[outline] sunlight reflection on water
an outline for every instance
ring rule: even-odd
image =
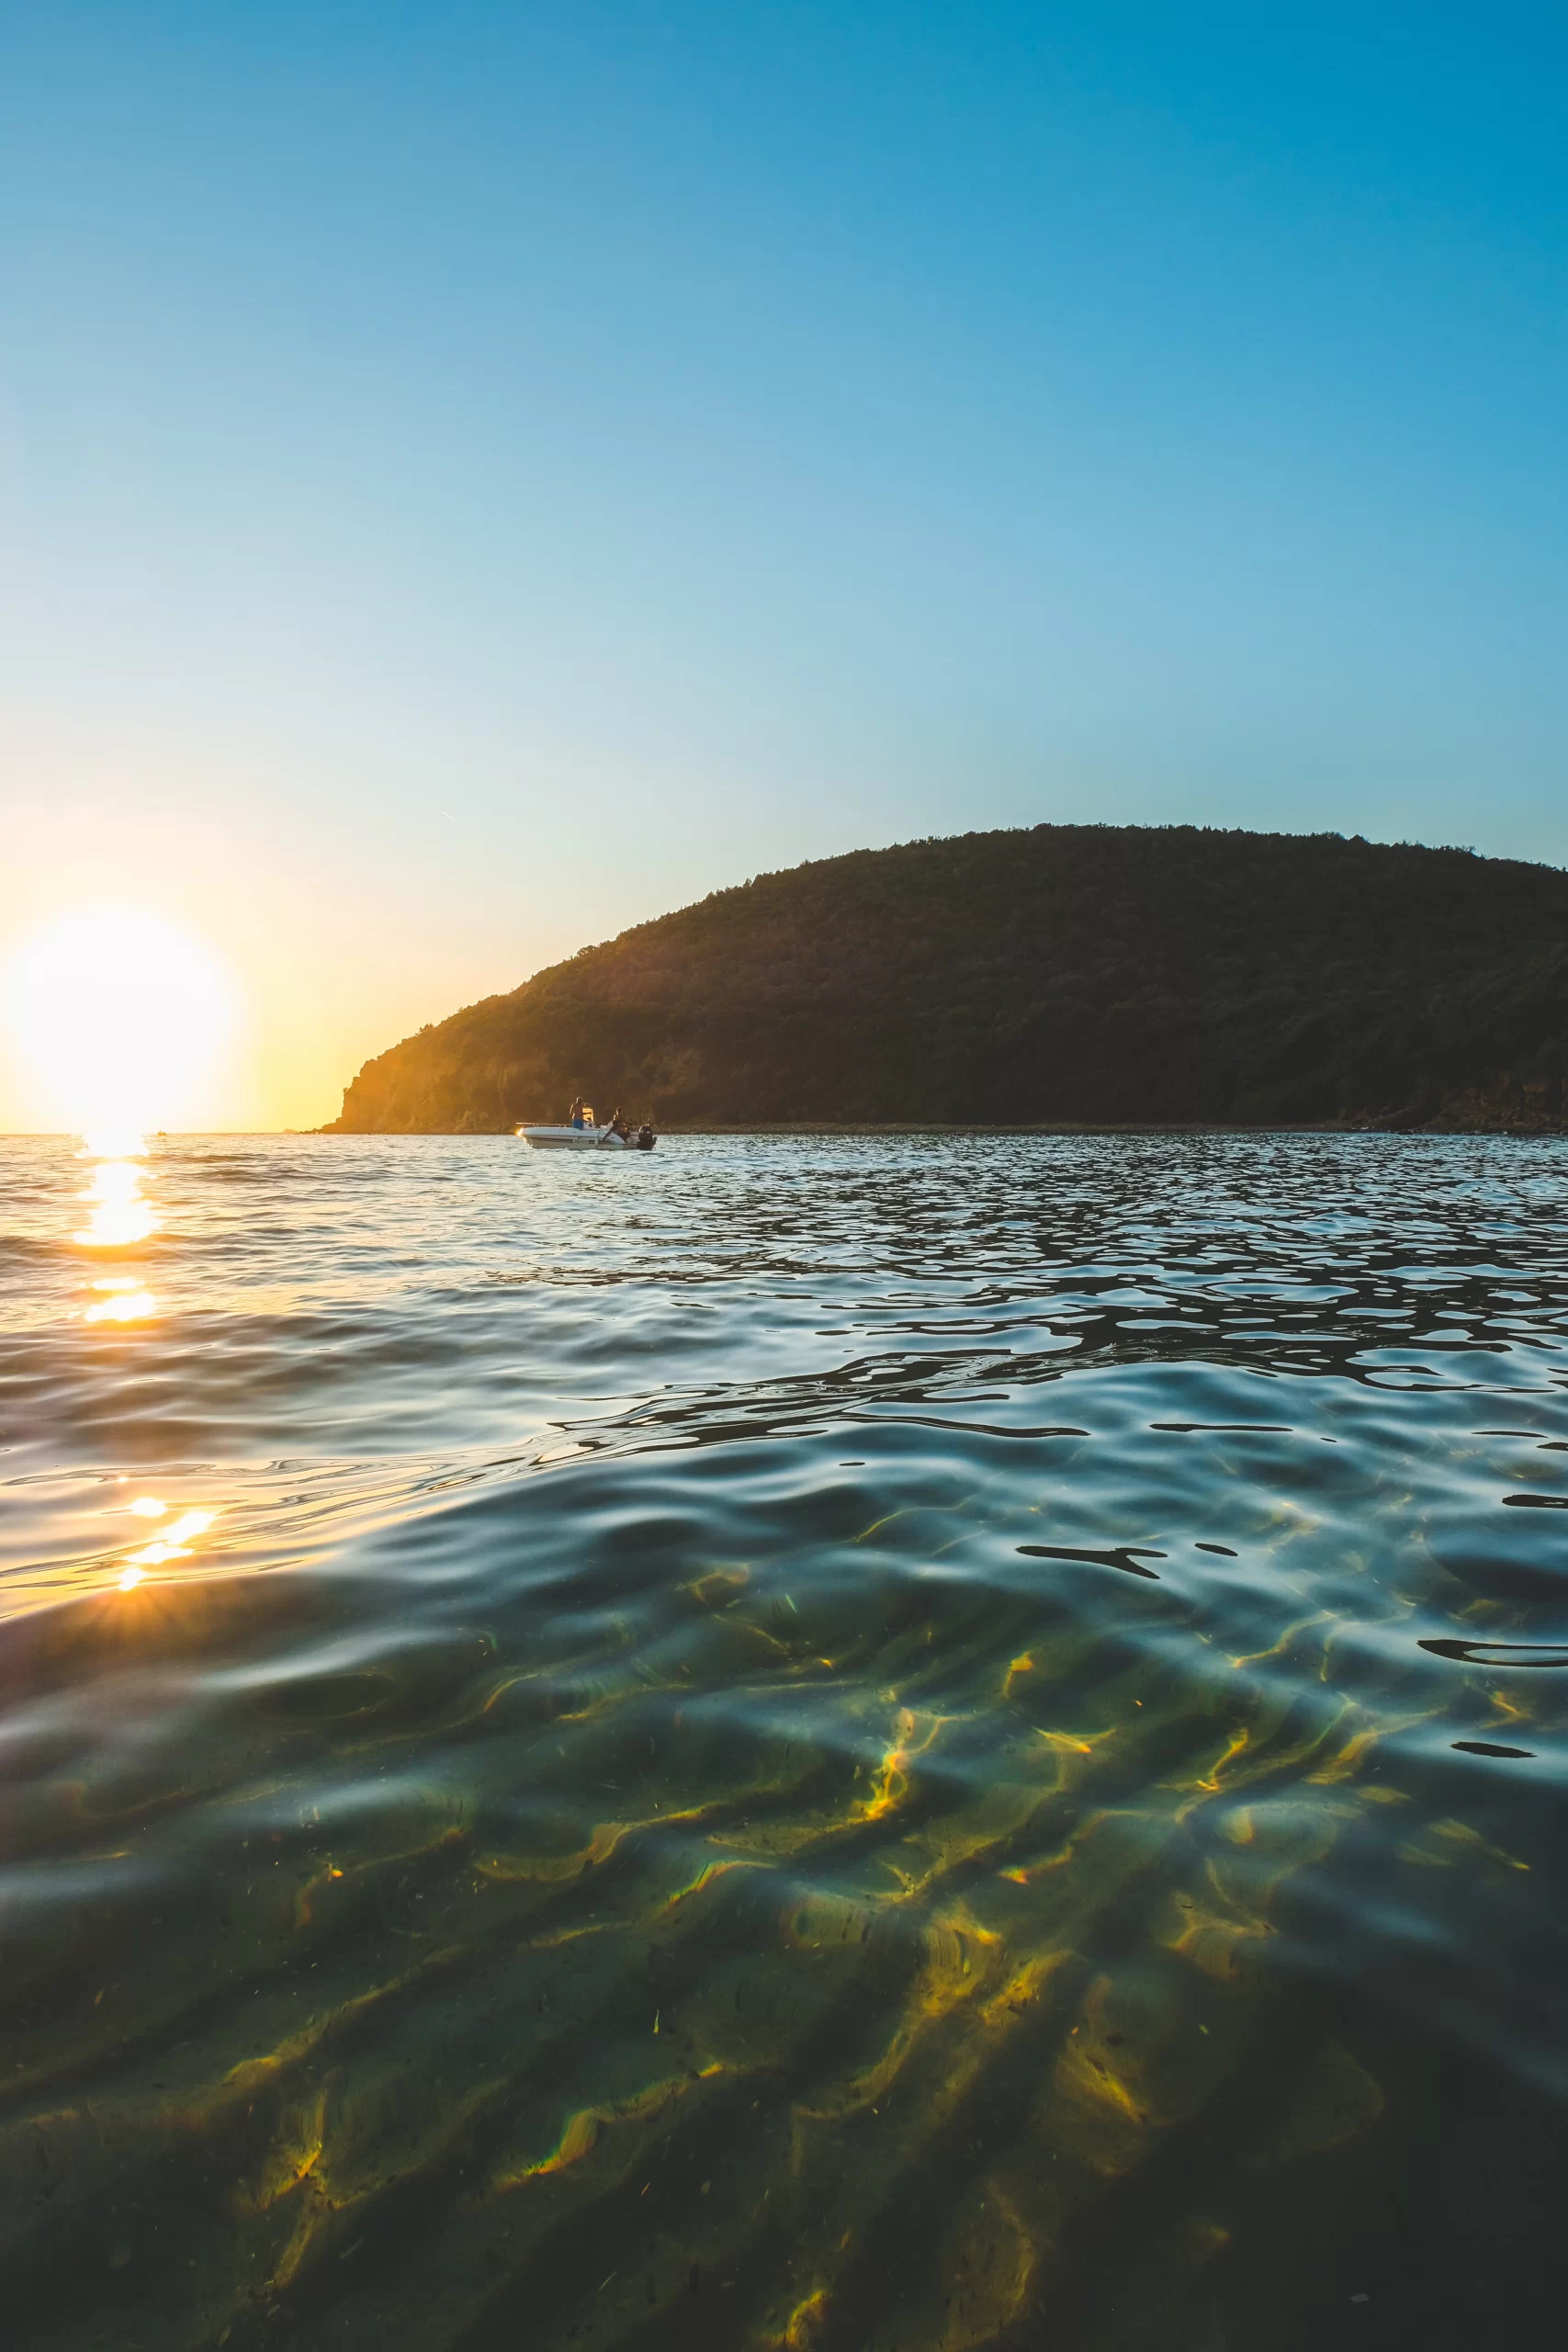
[[[107,1321],[123,1323],[145,1320],[156,1312],[155,1303],[152,1295],[139,1279],[128,1278],[95,1282],[91,1286],[94,1293],[102,1294],[85,1310],[84,1320],[90,1324]]]
[[[134,1155],[98,1159],[93,1167],[87,1190],[81,1197],[89,1206],[88,1224],[72,1237],[79,1246],[94,1249],[123,1249],[144,1241],[157,1230],[158,1221],[151,1202],[144,1196],[141,1154],[145,1147],[139,1144]],[[91,1146],[82,1157],[92,1157]]]
[[[120,1254],[153,1238],[162,1225],[148,1193],[147,1142],[140,1134],[99,1130],[85,1137],[79,1158],[94,1162],[85,1198],[92,1209],[88,1226],[70,1236],[75,1246],[91,1250],[112,1249]],[[196,1539],[208,1532],[220,1513],[215,1509],[188,1509],[118,1561],[115,1581],[123,1592],[143,1584],[149,1573],[193,1558]],[[87,1325],[131,1326],[148,1323],[157,1313],[156,1303],[141,1274],[129,1273],[93,1279],[89,1286],[93,1298],[82,1316]],[[124,1507],[131,1515],[146,1520],[166,1518],[170,1507],[155,1497],[140,1496]]]

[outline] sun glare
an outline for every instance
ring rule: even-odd
[[[182,1514],[157,1538],[128,1555],[118,1580],[121,1590],[130,1590],[143,1581],[149,1569],[190,1557],[192,1542],[209,1529],[219,1515],[215,1510],[189,1510]],[[166,1507],[154,1502],[153,1509],[160,1513]],[[135,1502],[129,1508],[137,1511],[141,1506]]]
[[[137,1283],[121,1285],[93,1284],[94,1291],[109,1290],[109,1295],[96,1298],[85,1311],[85,1320],[90,1324],[108,1323],[126,1324],[149,1320],[155,1314],[155,1303],[152,1295],[142,1283]]]
[[[22,940],[5,975],[4,1011],[14,1050],[28,1076],[40,1115],[62,1127],[87,1136],[95,1155],[120,1158],[150,1129],[201,1124],[205,1090],[233,1030],[235,1011],[233,982],[218,956],[196,935],[152,910],[124,904],[81,907],[55,918]]]
[[[156,1229],[158,1221],[150,1204],[141,1195],[141,1170],[135,1159],[102,1161],[94,1170],[85,1199],[89,1206],[89,1223],[73,1237],[81,1245],[103,1249],[122,1248],[145,1239]],[[128,1320],[123,1311],[108,1306],[106,1313]]]

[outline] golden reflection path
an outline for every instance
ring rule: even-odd
[[[89,1252],[131,1250],[158,1234],[162,1222],[148,1189],[148,1146],[144,1136],[122,1130],[95,1130],[85,1136],[79,1159],[89,1163],[87,1188],[77,1197],[87,1205],[87,1222],[71,1237],[76,1246]],[[209,1531],[220,1513],[212,1508],[188,1508],[171,1516],[175,1507],[155,1496],[141,1494],[124,1507],[130,1515],[144,1521],[169,1521],[117,1560],[118,1589],[130,1591],[145,1581],[150,1571],[191,1558],[195,1539]],[[88,1286],[92,1295],[82,1318],[89,1326],[128,1327],[150,1324],[159,1313],[156,1300],[141,1272],[96,1276]]]
[[[95,1250],[129,1248],[143,1242],[158,1230],[159,1221],[152,1204],[142,1193],[145,1141],[116,1137],[108,1150],[94,1137],[87,1140],[81,1157],[92,1162],[87,1188],[81,1197],[88,1206],[87,1223],[72,1237],[80,1247]],[[123,1293],[126,1288],[123,1280],[112,1286]],[[109,1290],[110,1283],[98,1286]]]

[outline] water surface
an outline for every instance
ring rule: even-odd
[[[1505,1138],[670,1139],[651,1157],[533,1156],[509,1139],[162,1138],[143,1159],[92,1160],[62,1140],[1,1145],[0,1756],[0,2290],[15,2340],[33,2346],[791,2347],[818,2352],[1495,2345],[1557,2329],[1568,1977],[1563,1825],[1568,1576],[1568,1146]]]

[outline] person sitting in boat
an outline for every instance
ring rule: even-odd
[[[575,1129],[580,1131],[583,1129],[584,1124],[582,1098],[579,1096],[573,1100],[569,1115],[569,1124]]]
[[[617,1105],[611,1116],[605,1134],[616,1137],[624,1143],[629,1142],[628,1131],[623,1118],[620,1107]]]

